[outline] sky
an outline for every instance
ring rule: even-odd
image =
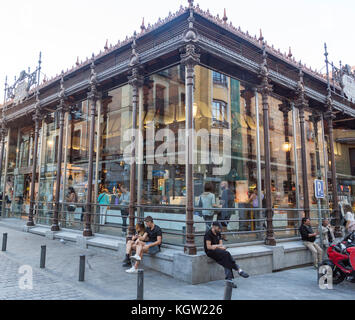
[[[9,83],[13,85],[14,79],[23,70],[36,68],[40,50],[42,54],[42,80],[44,75],[49,78],[74,65],[77,59],[84,60],[103,49],[107,39],[113,45],[127,36],[131,36],[136,29],[138,33],[144,16],[146,26],[155,23],[160,17],[165,18],[170,12],[177,12],[181,4],[187,6],[188,0],[133,0],[129,1],[117,0],[62,0],[58,1],[38,0],[0,0],[0,103],[3,103],[3,92],[6,74],[9,79]],[[324,52],[324,42],[328,44],[329,59],[338,65],[340,60],[344,64],[355,65],[355,47],[354,34],[355,0],[349,0],[249,0],[245,1],[239,0],[195,0],[195,4],[199,3],[201,8],[221,17],[225,7],[229,21],[251,35],[258,34],[261,28],[266,42],[285,53],[291,45],[293,56],[314,69],[325,71]]]

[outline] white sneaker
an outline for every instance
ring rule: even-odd
[[[130,258],[134,260],[137,261],[141,261],[141,257],[139,255],[136,254]]]
[[[126,272],[131,274],[138,273],[138,269],[136,269],[133,265],[130,269],[126,270]]]

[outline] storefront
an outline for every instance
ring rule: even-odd
[[[3,110],[2,126],[2,189],[4,193],[3,210],[5,216],[26,218],[30,227],[34,223],[52,226],[53,231],[63,228],[81,229],[87,237],[94,232],[119,236],[127,211],[130,234],[138,218],[151,215],[164,230],[164,242],[183,246],[192,255],[201,244],[205,226],[204,217],[198,214],[199,199],[207,184],[217,200],[213,215],[216,220],[223,211],[222,186],[226,185],[233,197],[227,208],[231,214],[228,228],[231,242],[246,242],[264,239],[267,244],[274,245],[276,239],[296,237],[300,219],[307,215],[317,224],[318,210],[313,188],[315,178],[323,180],[327,187],[326,197],[321,202],[324,217],[339,217],[338,203],[347,202],[355,206],[355,153],[354,104],[339,96],[341,86],[334,83],[332,91],[323,76],[295,62],[291,53],[287,56],[266,45],[262,38],[253,38],[227,23],[227,18],[215,18],[198,7],[189,6],[148,30],[143,26],[139,34],[106,50],[58,77],[31,88],[26,98],[17,103],[10,96]],[[100,220],[98,200],[103,192],[109,195],[105,217]],[[130,192],[129,203],[120,202],[124,188]],[[332,170],[336,166],[337,187],[333,189],[334,177]]]

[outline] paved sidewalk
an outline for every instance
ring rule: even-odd
[[[78,247],[71,243],[62,243],[56,240],[52,241],[40,236],[23,232],[5,226],[1,222],[0,227],[0,243],[4,232],[8,233],[8,249],[6,253],[0,252],[0,299],[28,300],[32,299],[41,300],[51,299],[70,300],[119,300],[123,299],[132,300],[136,298],[137,275],[128,275],[121,266],[122,257],[112,254],[91,249],[85,250]],[[233,299],[244,300],[301,299],[326,299],[355,300],[355,284],[346,282],[334,287],[334,290],[322,290],[318,288],[316,270],[310,267],[257,276],[246,279],[237,278],[238,289],[233,291]],[[206,284],[196,285],[191,285],[149,269],[145,269],[145,299],[162,300],[218,300],[223,298],[224,288],[224,281],[217,281]],[[18,285],[21,275],[18,271],[21,265],[30,265],[33,269],[33,290],[21,290]],[[84,283],[78,282],[79,255],[86,254],[86,271]],[[40,251],[41,245],[47,245],[47,258],[45,270],[39,269]]]

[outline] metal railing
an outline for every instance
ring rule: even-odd
[[[104,233],[107,228],[112,229],[112,232],[115,236],[117,230],[124,229],[128,230],[130,217],[128,215],[129,206],[125,205],[110,204],[106,205],[95,203],[88,204],[84,203],[78,203],[60,202],[58,210],[58,220],[53,216],[56,209],[56,202],[49,202],[37,201],[34,205],[34,218],[37,224],[51,224],[56,220],[62,228],[71,227],[81,230],[86,223],[85,216],[89,214],[89,221],[95,232]],[[257,241],[266,236],[267,229],[266,228],[268,219],[265,215],[267,209],[263,208],[253,208],[249,207],[241,208],[207,208],[195,207],[193,212],[210,211],[215,211],[213,220],[221,223],[226,222],[230,227],[228,231],[222,233],[226,236],[231,235],[239,238],[240,242],[244,242]],[[135,209],[134,222],[143,221],[146,215],[155,215],[154,220],[158,226],[161,223],[169,223],[170,227],[161,227],[163,231],[164,242],[168,244],[180,245],[184,245],[186,236],[186,206],[162,205],[135,205]],[[301,224],[301,213],[306,210],[303,208],[272,208],[273,215],[272,219],[272,227],[276,240],[286,236],[292,238],[299,237],[298,231]],[[202,225],[208,226],[212,221],[201,220],[204,216],[197,218],[195,215],[193,220],[194,228],[193,235],[195,238],[197,247],[201,247],[200,243],[205,234],[206,230]],[[319,227],[318,209],[311,208],[310,212],[317,212],[317,218],[311,215],[310,219],[313,227]],[[252,214],[258,213],[258,217],[248,218],[243,218],[232,216],[237,213]],[[322,218],[330,218],[331,209],[321,209]],[[282,211],[286,218],[274,217],[274,214]],[[289,217],[286,213],[299,213],[299,217]],[[230,212],[230,218],[221,218],[221,214]],[[100,213],[100,208],[107,208],[105,213]],[[101,220],[103,216],[107,220],[103,225]],[[70,206],[75,206],[75,210],[68,210]],[[75,215],[81,215],[80,219],[75,219]],[[122,214],[122,210],[126,210],[127,214]],[[184,218],[180,219],[175,216],[179,215]],[[89,213],[86,208],[92,208]],[[22,215],[24,212],[16,212]],[[169,217],[172,213],[175,217]],[[127,223],[123,224],[123,218]],[[81,207],[80,211],[76,210]],[[111,222],[107,222],[111,218]]]

